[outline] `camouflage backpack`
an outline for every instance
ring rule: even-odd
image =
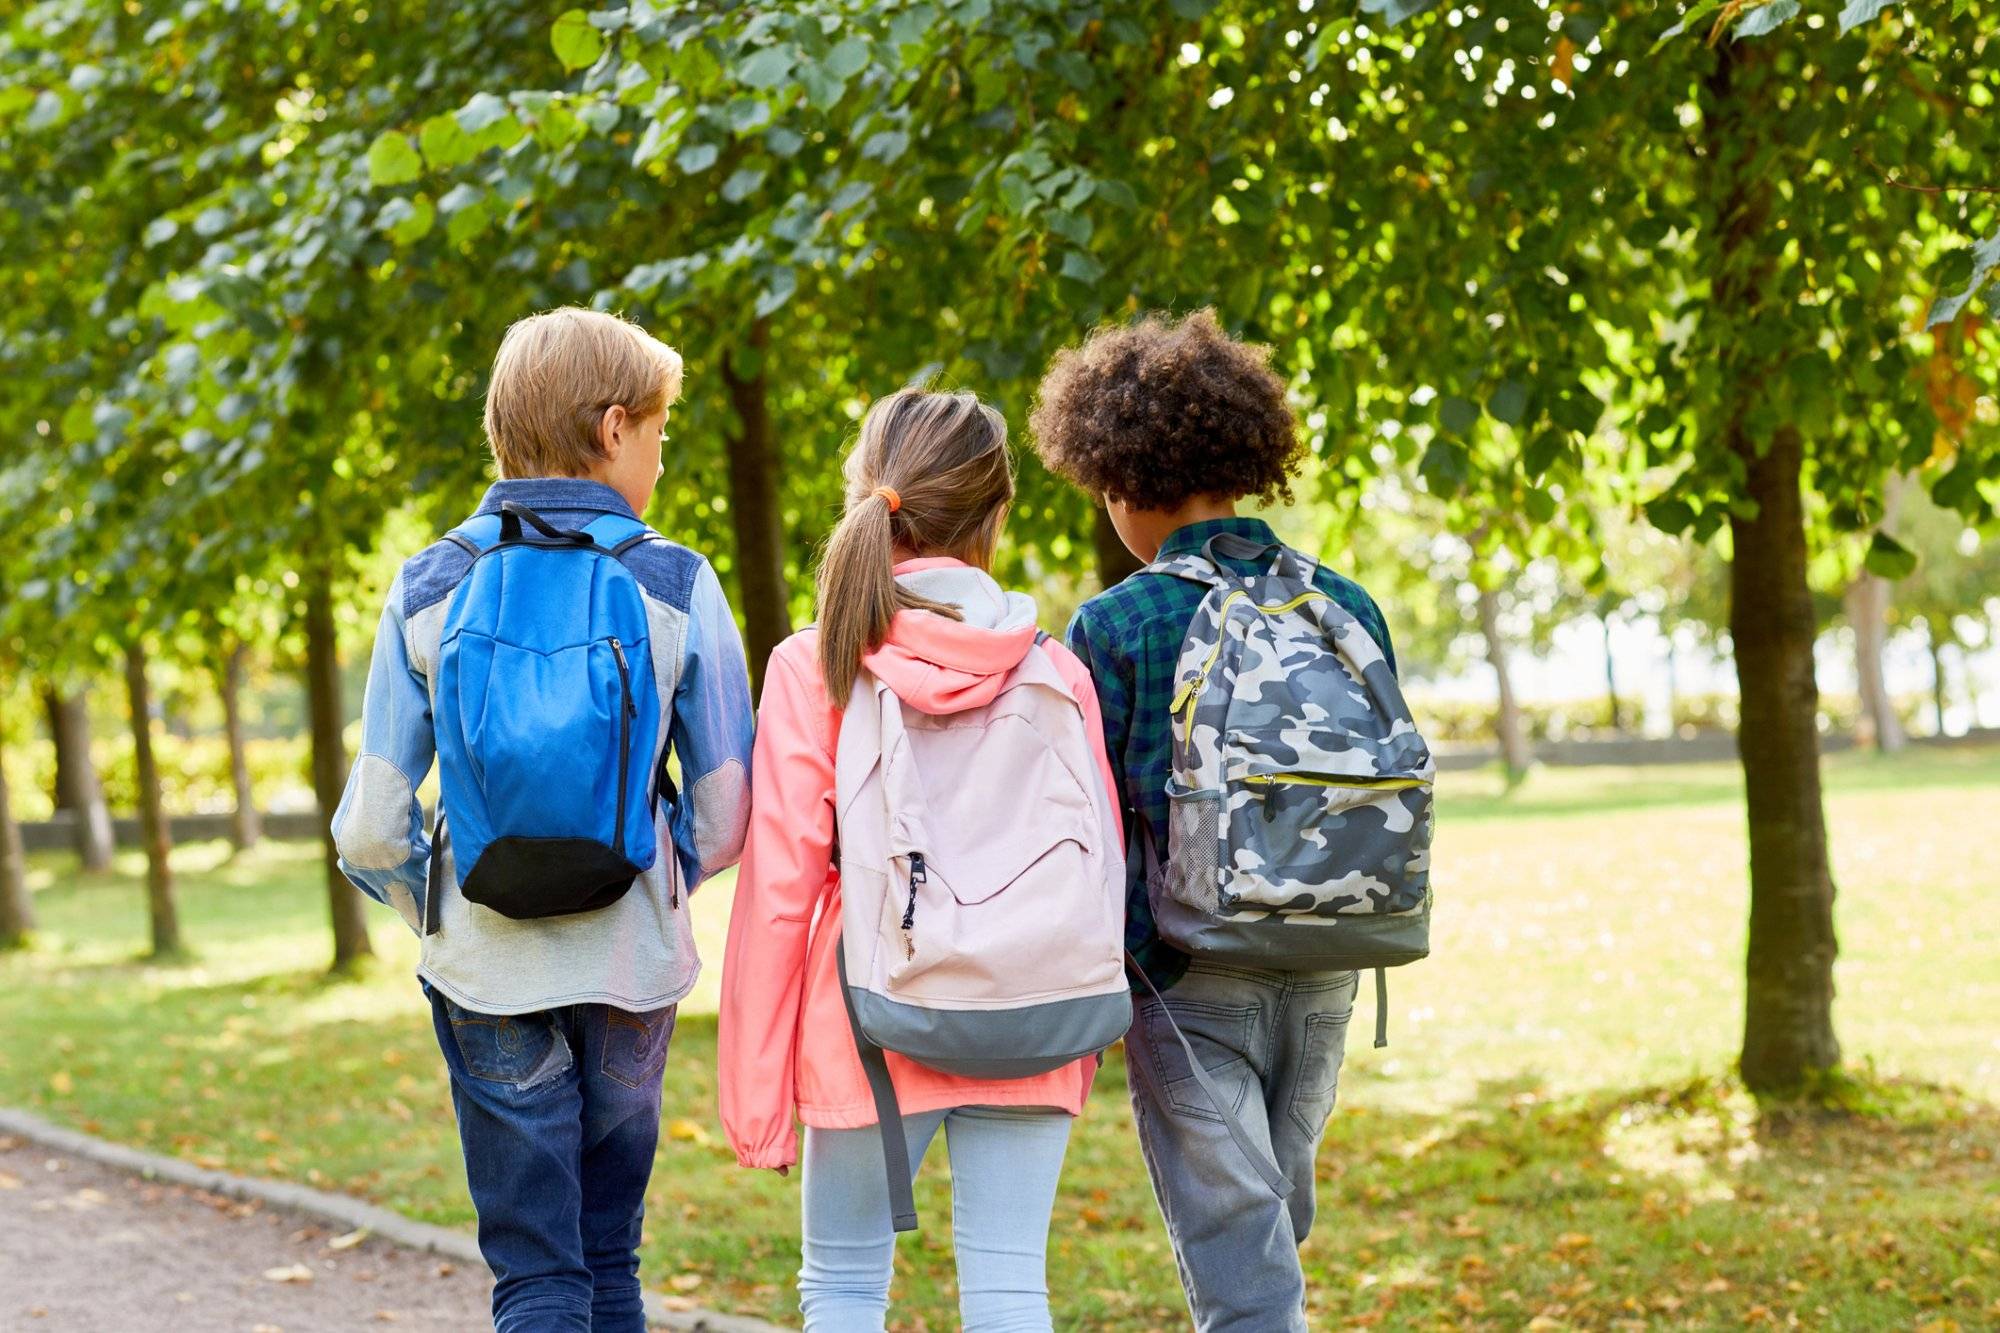
[[[1164,862],[1148,864],[1148,896],[1161,937],[1196,957],[1285,970],[1379,969],[1413,962],[1428,955],[1433,761],[1382,651],[1357,619],[1314,584],[1315,562],[1284,546],[1266,546],[1225,532],[1211,539],[1201,555],[1178,555],[1148,566],[1149,571],[1198,582],[1210,589],[1190,623],[1181,651],[1173,700],[1169,832]],[[1217,557],[1272,561],[1264,574],[1240,578]]]

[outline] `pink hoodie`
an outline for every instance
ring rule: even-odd
[[[820,1128],[857,1128],[877,1122],[872,1099],[851,1035],[834,965],[841,918],[839,878],[834,865],[834,759],[841,714],[828,698],[817,662],[817,631],[809,627],[777,647],[768,663],[754,750],[749,834],[736,889],[725,959],[719,1034],[720,1107],[724,1127],[741,1164],[758,1169],[791,1166],[799,1156],[794,1117]],[[899,612],[886,641],[864,664],[909,706],[934,715],[962,711],[992,700],[1007,674],[1037,645],[1032,603],[1018,594],[1003,594],[988,576],[952,559],[926,558],[897,565],[896,576],[922,585],[925,595],[964,607],[964,623],[926,612]],[[889,1054],[888,1064],[904,1114],[969,1105],[1046,1106],[1080,1114],[1098,1064],[1088,1058],[1039,1077],[982,1081],[942,1073]],[[1104,748],[1098,702],[1086,668],[1065,647],[1051,639],[1042,646],[1080,702],[1104,780],[1116,801],[1116,782]]]

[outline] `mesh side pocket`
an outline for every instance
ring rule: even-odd
[[[1170,804],[1167,861],[1163,868],[1164,886],[1171,898],[1196,911],[1211,915],[1220,914],[1219,831],[1220,797],[1215,795],[1176,796]]]

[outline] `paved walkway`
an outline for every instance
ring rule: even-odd
[[[0,1136],[0,1328],[12,1333],[154,1333],[345,1333],[350,1330],[420,1330],[456,1333],[487,1328],[490,1278],[484,1269],[336,1230],[288,1212],[134,1176],[15,1138]]]

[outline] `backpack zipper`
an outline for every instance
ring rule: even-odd
[[[1170,706],[1170,716],[1183,713],[1182,742],[1185,747],[1191,737],[1195,705],[1219,657],[1222,647],[1222,627],[1226,626],[1229,606],[1236,600],[1249,598],[1250,594],[1240,589],[1226,595],[1218,610],[1218,638],[1197,675],[1188,681]],[[1328,599],[1328,594],[1314,589],[1283,602],[1265,605],[1253,603],[1261,613],[1275,614],[1293,610],[1307,601]]]
[[[620,744],[615,852],[623,859],[626,851],[626,837],[627,789],[629,773],[631,723],[636,719],[636,703],[633,699],[629,666],[620,639],[614,636],[607,639],[618,667],[623,707],[620,716]]]
[[[1389,777],[1346,777],[1301,773],[1249,774],[1238,780],[1246,786],[1263,789],[1261,795],[1263,817],[1267,823],[1275,821],[1275,811],[1270,797],[1271,789],[1283,785],[1303,785],[1342,789],[1391,791],[1417,788],[1426,785],[1418,779]]]
[[[913,959],[915,952],[913,934],[916,910],[918,886],[927,882],[927,871],[923,854],[913,851],[910,855],[909,893],[905,911],[901,923],[907,959]]]

